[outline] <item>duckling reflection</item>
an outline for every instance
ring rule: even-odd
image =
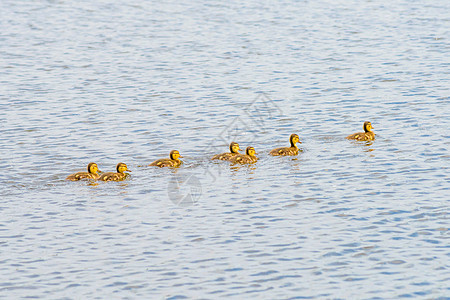
[[[125,179],[129,174],[123,172],[127,171],[130,172],[132,172],[130,171],[125,163],[118,163],[116,167],[117,172],[111,172],[103,173],[98,179],[98,180],[103,181],[120,181]]]
[[[230,162],[234,163],[247,164],[255,163],[258,159],[256,156],[256,152],[254,148],[252,147],[247,147],[246,150],[246,154],[239,154],[235,156],[230,159]]]
[[[372,128],[371,122],[366,121],[363,125],[364,132],[355,133],[348,136],[346,138],[350,140],[365,141],[371,141],[375,140],[375,135],[372,131],[373,127]]]
[[[239,149],[239,144],[234,142],[231,142],[229,147],[230,151],[231,152],[227,153],[218,154],[212,157],[212,160],[228,160],[228,161],[233,157],[240,154],[239,152],[240,148]]]
[[[100,175],[98,174],[99,170],[97,164],[92,162],[88,164],[87,168],[88,172],[78,172],[70,175],[65,179],[67,180],[76,181],[84,179],[95,179],[99,178]]]
[[[170,153],[170,158],[160,159],[157,160],[148,165],[150,166],[165,167],[179,167],[183,162],[178,158],[182,158],[178,150],[172,150]]]
[[[275,156],[289,156],[298,155],[299,149],[297,146],[297,143],[301,143],[297,134],[291,134],[290,137],[290,142],[291,146],[289,147],[284,147],[278,148],[271,150],[269,154]]]

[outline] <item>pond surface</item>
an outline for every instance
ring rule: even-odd
[[[449,193],[450,47],[450,2],[442,1],[228,1],[194,1],[182,4],[176,1],[93,1],[0,1],[1,21],[0,52],[0,147],[2,155],[0,222],[0,298],[102,299],[123,298],[158,299],[244,299],[252,297],[260,299],[390,299],[407,298],[446,299],[450,293]],[[84,170],[92,160],[105,172],[114,171],[117,162],[125,162],[132,171],[130,179],[122,182],[65,182],[67,175]],[[231,140],[256,149],[260,161],[250,166],[231,166],[226,162],[210,162],[212,155],[227,151]],[[274,147],[288,146],[290,133],[299,133],[302,151],[297,157],[272,157],[267,154]],[[184,165],[177,169],[159,169],[146,166],[176,148],[183,156]],[[371,121],[377,138],[373,143],[346,141],[345,136],[362,130],[363,121]]]

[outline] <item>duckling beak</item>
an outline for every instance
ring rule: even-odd
[[[184,157],[180,155],[179,158],[183,158]]]
[[[133,172],[129,169],[128,169],[125,171],[131,172]]]

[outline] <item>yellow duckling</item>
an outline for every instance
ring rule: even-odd
[[[298,143],[302,144],[301,143],[297,134],[291,134],[290,137],[290,141],[291,147],[284,147],[278,148],[271,150],[269,154],[275,156],[284,156],[297,155],[299,151],[299,149],[296,144]]]
[[[365,132],[355,133],[348,136],[347,135],[347,139],[351,140],[364,141],[371,141],[375,140],[375,135],[372,131],[373,127],[372,128],[371,122],[366,121],[363,125],[363,128]]]
[[[163,159],[159,159],[151,163],[149,166],[168,167],[179,167],[183,162],[178,158],[182,158],[178,150],[172,150],[170,153],[170,158]]]
[[[240,154],[238,151],[242,149],[239,148],[239,144],[234,142],[231,142],[229,147],[230,151],[231,152],[227,153],[218,154],[212,157],[212,160],[217,160],[215,159],[222,160],[229,160],[233,157]]]
[[[256,152],[254,148],[252,147],[247,147],[246,150],[246,154],[239,154],[235,156],[233,156],[230,160],[230,162],[235,163],[245,164],[248,163],[254,163],[259,159],[255,156],[256,154]]]
[[[130,171],[125,163],[118,163],[116,167],[117,173],[113,172],[111,172],[103,173],[98,179],[98,180],[105,181],[120,181],[125,179],[129,174],[123,172],[126,172],[124,171],[132,172]]]
[[[78,172],[70,175],[65,179],[67,180],[76,181],[84,179],[95,179],[99,178],[100,175],[98,174],[99,170],[97,164],[92,162],[88,164],[87,168],[88,172]]]

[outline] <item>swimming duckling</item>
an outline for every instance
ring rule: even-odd
[[[157,160],[151,163],[149,166],[168,167],[179,167],[183,162],[178,158],[182,158],[178,150],[172,150],[170,153],[170,158],[160,159]]]
[[[100,175],[98,174],[99,170],[97,164],[92,162],[88,164],[87,168],[88,172],[80,172],[69,175],[66,179],[67,180],[76,181],[84,179],[95,179],[99,178]]]
[[[347,139],[351,140],[364,141],[371,141],[375,140],[375,134],[371,131],[373,128],[371,124],[372,123],[367,121],[363,123],[363,128],[365,132],[357,133],[347,136]]]
[[[299,136],[296,134],[291,134],[290,137],[290,141],[291,147],[284,147],[278,148],[271,150],[269,154],[275,156],[284,156],[297,155],[299,151],[299,149],[296,144],[298,143],[302,144],[301,143],[299,140]]]
[[[255,156],[256,152],[255,149],[252,147],[247,147],[246,150],[246,154],[239,154],[235,156],[230,159],[230,162],[235,163],[245,164],[246,163],[254,163],[259,159]]]
[[[230,151],[231,152],[227,153],[218,154],[212,157],[212,160],[217,160],[215,159],[222,160],[229,160],[233,157],[240,154],[238,151],[242,149],[239,148],[239,144],[234,142],[231,142],[229,147]]]
[[[103,173],[98,179],[98,180],[105,181],[120,181],[125,179],[129,174],[123,172],[127,171],[130,172],[132,171],[128,169],[126,164],[124,163],[118,163],[116,167],[117,173],[113,172],[111,172]]]

